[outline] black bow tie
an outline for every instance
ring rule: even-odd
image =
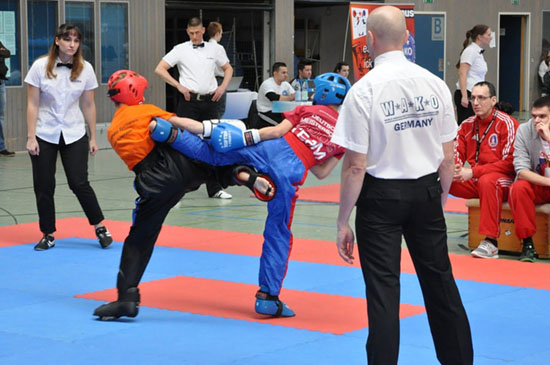
[[[56,66],[59,67],[66,67],[70,69],[72,69],[73,65],[72,63],[64,63],[58,62]]]
[[[481,54],[483,54],[485,50],[483,49],[482,49],[478,52]]]
[[[201,48],[205,46],[204,41],[203,43],[197,44],[193,44],[193,49],[199,48],[199,47]]]

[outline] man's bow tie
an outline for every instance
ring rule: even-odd
[[[482,49],[478,52],[481,54],[483,54],[485,50],[483,49]]]
[[[193,49],[199,48],[200,46],[200,48],[204,47],[205,44],[203,43],[205,42],[198,44],[193,44]]]
[[[64,63],[58,62],[56,66],[59,67],[66,67],[70,69],[72,69],[73,65],[72,63]]]

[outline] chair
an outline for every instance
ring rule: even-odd
[[[265,127],[274,126],[280,123],[273,119],[269,116],[258,112],[256,104],[257,100],[252,100],[247,119],[245,123],[248,128],[260,129]]]

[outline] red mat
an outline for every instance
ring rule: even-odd
[[[340,184],[333,184],[331,185],[325,185],[300,189],[298,195],[299,195],[298,199],[304,201],[311,201],[329,203],[339,203]],[[451,213],[467,213],[467,208],[465,205],[465,199],[449,197],[445,207],[445,211]]]
[[[225,318],[257,322],[335,334],[342,334],[368,327],[368,322],[366,316],[366,299],[285,289],[280,294],[285,301],[299,316],[287,318],[272,318],[260,315],[253,311],[253,298],[258,286],[254,285],[181,276],[141,283],[140,288],[142,301],[140,305],[150,307]],[[90,293],[75,296],[81,298],[109,301],[116,301],[116,288]],[[405,318],[425,312],[425,307],[416,305],[400,304],[400,318]]]
[[[455,278],[459,279],[515,286],[550,290],[550,265],[539,263],[530,264],[508,260],[491,260],[475,259],[467,255],[450,254]],[[178,248],[258,257],[261,253],[262,235],[196,228],[169,226],[164,226],[156,245]],[[334,241],[326,241],[294,238],[291,260],[297,261],[344,266],[349,266],[338,256]],[[38,222],[18,225],[0,227],[0,248],[31,243],[35,243],[39,235]],[[68,218],[57,220],[57,226],[56,239],[73,237],[95,238],[95,234],[85,218]],[[122,242],[129,232],[130,222],[110,221],[106,220],[105,223],[111,232],[115,241]],[[403,249],[401,267],[403,273],[416,273],[407,249]],[[353,266],[359,267],[358,257]]]

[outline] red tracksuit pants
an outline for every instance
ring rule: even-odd
[[[509,176],[499,173],[489,173],[482,176],[478,180],[472,179],[465,182],[452,182],[449,193],[455,196],[467,199],[476,198],[480,198],[480,210],[481,208],[479,234],[497,238],[500,236],[500,223],[502,207],[502,203],[508,200],[509,191],[513,180]]]
[[[536,214],[535,209],[535,205],[542,204],[550,202],[550,188],[532,184],[525,180],[518,180],[512,184],[510,191],[510,198],[509,203],[511,207],[514,220],[515,231],[517,236],[520,240],[534,236],[536,232],[536,223],[535,218]]]

